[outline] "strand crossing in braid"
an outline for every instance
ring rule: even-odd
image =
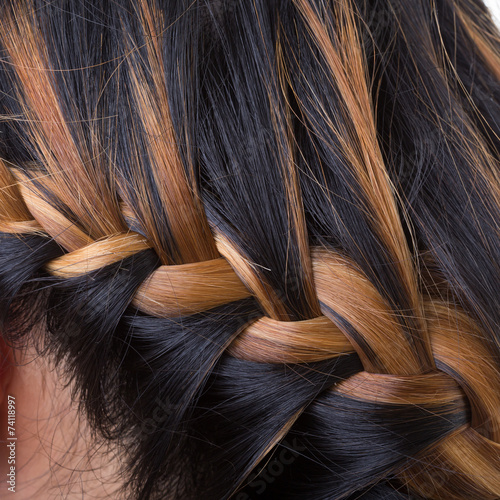
[[[0,9],[0,333],[17,350],[34,343],[41,355],[56,360],[98,442],[113,443],[119,451],[119,499],[366,499],[496,500],[500,494],[500,36],[481,1],[327,0],[192,1],[126,0],[120,2],[4,1]]]

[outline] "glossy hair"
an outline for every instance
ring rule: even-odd
[[[247,1],[127,0],[116,2],[12,0],[2,2],[0,13],[0,316],[3,338],[14,346],[32,342],[59,362],[77,389],[75,396],[95,430],[122,448],[125,494],[135,498],[210,499],[498,499],[500,487],[500,36],[481,0],[258,0]]]

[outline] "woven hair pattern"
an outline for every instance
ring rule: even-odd
[[[193,2],[126,1],[121,4],[21,0],[0,6],[0,89],[5,95],[0,104],[0,332],[9,343],[40,342],[76,382],[83,412],[102,437],[123,445],[126,494],[139,499],[375,499],[496,500],[500,495],[500,36],[480,2],[443,0],[434,3],[397,0],[351,1]],[[44,339],[32,339],[36,326],[43,325]]]

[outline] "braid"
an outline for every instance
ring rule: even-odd
[[[500,37],[479,1],[384,0],[211,2],[50,2],[25,0],[4,2],[0,9],[0,86],[5,96],[0,103],[0,322],[3,339],[14,345],[39,341],[44,353],[55,357],[77,389],[76,400],[99,436],[118,443],[123,454],[123,494],[135,498],[286,499],[495,499],[500,497],[500,244],[500,80]]]

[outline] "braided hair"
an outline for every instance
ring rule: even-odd
[[[500,495],[500,35],[481,0],[155,0],[85,1],[5,0],[0,7],[0,331],[10,346],[36,342],[45,355],[53,357],[76,386],[81,410],[101,438],[116,443],[123,452],[123,497],[139,499],[364,499],[495,500]]]

